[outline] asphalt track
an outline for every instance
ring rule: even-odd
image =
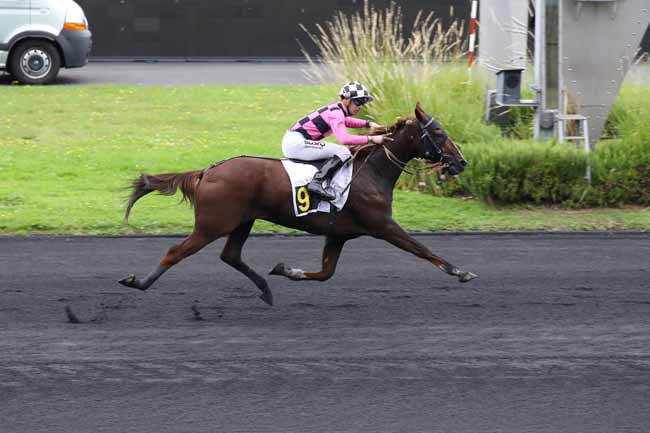
[[[277,305],[271,308],[261,302],[252,283],[217,259],[223,241],[219,241],[169,271],[150,291],[142,293],[119,286],[116,280],[130,273],[146,274],[176,238],[0,238],[0,429],[1,433],[111,432],[595,432],[647,432],[650,424],[650,234],[524,234],[520,235],[425,235],[417,238],[457,266],[480,274],[478,279],[463,285],[429,265],[380,241],[365,238],[348,242],[335,276],[325,283],[295,282],[278,277],[269,278]],[[306,237],[251,237],[244,250],[244,258],[255,270],[267,272],[279,261],[308,270],[319,268],[322,238]],[[71,324],[64,308],[68,307],[81,323]]]

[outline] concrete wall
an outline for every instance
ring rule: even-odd
[[[315,29],[314,23],[322,23],[331,18],[336,9],[351,13],[363,7],[363,0],[302,0],[298,2],[291,0],[77,0],[87,13],[94,39],[93,57],[121,56],[134,58],[141,57],[274,57],[281,58],[302,57],[298,40],[312,52],[314,48],[299,24],[304,24],[311,29]],[[405,24],[411,23],[419,10],[434,10],[436,16],[449,21],[449,6],[455,6],[455,17],[469,18],[470,0],[403,0],[396,2],[402,7],[405,17]],[[390,1],[372,1],[375,7],[386,7]]]

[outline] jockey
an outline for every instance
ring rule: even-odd
[[[346,146],[355,146],[369,143],[382,144],[384,137],[380,135],[372,136],[352,135],[348,133],[347,128],[375,128],[381,126],[373,122],[354,118],[362,106],[374,99],[363,84],[354,81],[348,83],[342,87],[339,93],[340,100],[320,108],[297,121],[285,134],[282,141],[282,149],[285,156],[289,158],[310,161],[329,158],[307,186],[308,190],[316,194],[325,200],[330,201],[335,199],[334,191],[330,188],[325,188],[323,183],[331,180],[336,170],[345,164],[351,157],[351,152]],[[333,133],[343,146],[321,140]]]

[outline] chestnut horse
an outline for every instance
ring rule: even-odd
[[[292,280],[327,280],[333,275],[342,249],[346,241],[364,235],[368,235],[381,239],[432,263],[448,274],[455,276],[463,283],[477,277],[472,273],[461,270],[434,254],[403,230],[392,218],[392,203],[394,186],[407,162],[414,158],[421,158],[442,167],[443,174],[458,175],[467,164],[459,150],[447,135],[440,124],[422,110],[418,102],[415,109],[415,117],[402,119],[393,126],[370,132],[374,134],[390,134],[391,140],[385,140],[382,147],[374,146],[360,150],[354,161],[352,181],[346,205],[336,214],[334,224],[330,214],[318,212],[299,217],[294,214],[291,185],[281,161],[277,159],[240,156],[223,161],[205,170],[155,175],[141,175],[133,184],[133,191],[126,208],[126,220],[136,200],[155,190],[164,195],[172,195],[179,188],[195,209],[195,226],[191,235],[170,249],[153,271],[142,280],[132,275],[119,281],[123,285],[145,291],[165,272],[185,258],[197,252],[217,238],[229,236],[220,258],[251,279],[262,293],[259,297],[269,305],[273,305],[273,297],[266,280],[242,261],[241,252],[256,219],[263,219],[284,226],[326,236],[322,259],[322,271],[308,272],[288,267],[281,262],[270,273],[284,276]]]

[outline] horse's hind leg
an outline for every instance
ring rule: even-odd
[[[242,273],[252,280],[262,293],[259,297],[269,305],[273,305],[273,298],[272,293],[265,279],[250,268],[247,264],[242,261],[241,254],[242,248],[249,235],[255,221],[251,221],[242,224],[231,233],[220,256],[222,260]]]
[[[311,280],[324,281],[328,279],[334,274],[340,254],[346,239],[327,236],[323,251],[322,262],[322,270],[319,272],[305,272],[299,269],[287,268],[284,263],[280,263],[269,273],[273,275],[281,275],[293,280]]]
[[[119,281],[119,283],[125,286],[142,290],[146,290],[165,272],[170,268],[185,258],[197,252],[218,237],[216,236],[209,236],[196,231],[180,243],[170,248],[167,253],[160,262],[158,266],[143,279],[139,279],[132,275]]]

